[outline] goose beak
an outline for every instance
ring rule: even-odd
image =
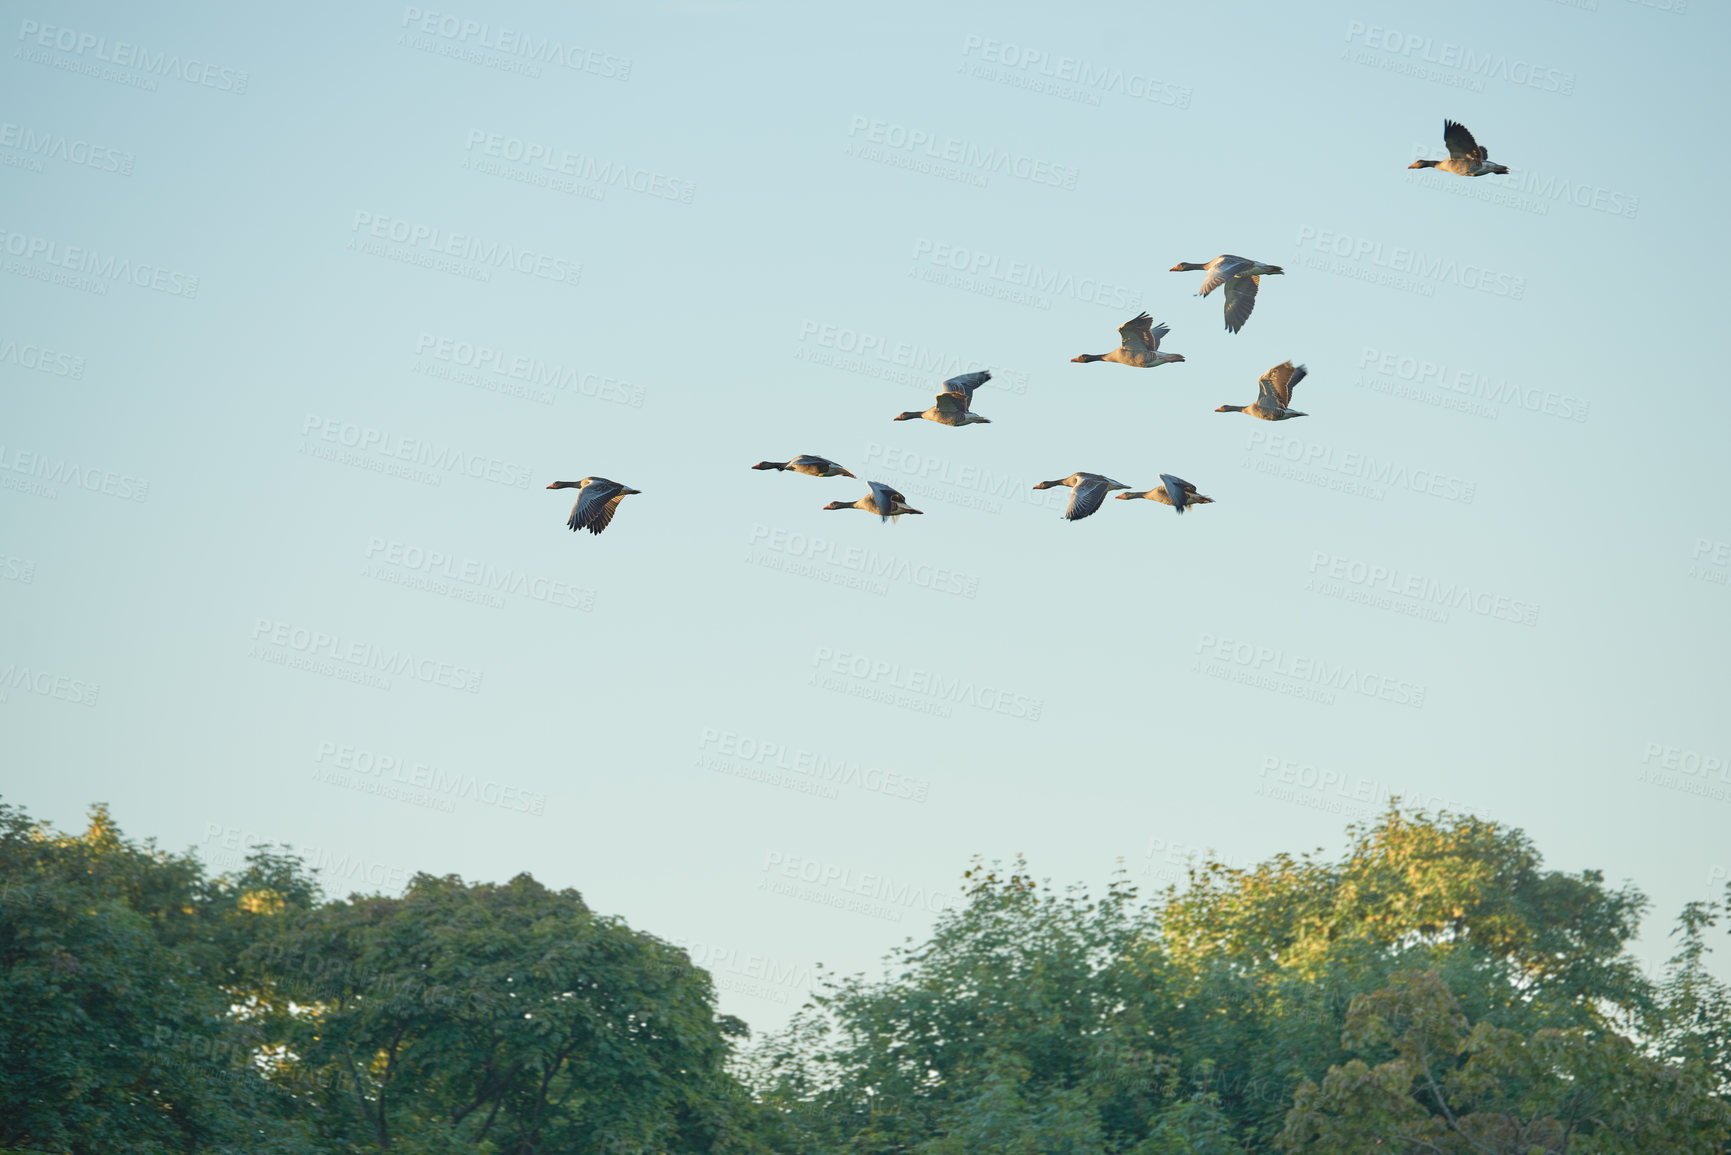
[[[1071,359],[1071,363],[1086,363],[1086,357],[1079,355]]]
[[[1123,500],[1130,499],[1139,495],[1128,492],[1121,492],[1114,495],[1116,499]]]
[[[1409,169],[1418,169],[1426,166],[1421,161],[1416,161],[1408,166]]]
[[[1180,263],[1175,265],[1167,271],[1176,272],[1185,271],[1182,263]]]

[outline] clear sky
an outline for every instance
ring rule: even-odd
[[[1726,12],[1695,0],[1400,4],[932,6],[432,4],[11,5],[0,77],[0,791],[62,827],[105,800],[127,830],[230,866],[261,839],[309,849],[333,890],[398,889],[413,870],[501,880],[523,870],[693,950],[719,974],[725,1009],[772,1028],[797,1005],[813,964],[865,969],[954,898],[969,857],[1028,855],[1040,876],[1102,883],[1118,863],[1153,886],[1209,848],[1233,862],[1325,846],[1395,793],[1525,827],[1554,866],[1635,880],[1655,899],[1639,953],[1660,960],[1676,909],[1721,888],[1731,862],[1731,714],[1726,708],[1731,523],[1724,500],[1726,395],[1721,379]],[[1073,524],[1032,484],[1085,469],[1147,489],[1174,472],[1216,500],[1182,517],[1150,502],[1116,502]],[[1172,265],[1226,252],[1282,265],[1239,335]],[[863,482],[748,471],[749,464],[814,452],[902,489],[924,514],[892,524],[822,506],[864,493]],[[1169,324],[1178,366],[1071,364],[1143,308]],[[572,494],[543,487],[593,473],[640,488],[599,538],[564,528]],[[992,425],[893,424],[954,371],[993,369],[974,403]],[[1291,423],[1214,413],[1287,357],[1309,366]],[[1512,175],[1471,180],[1406,165],[1443,154],[1442,119],[1463,120]]]

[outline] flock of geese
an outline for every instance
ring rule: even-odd
[[[1283,275],[1283,268],[1233,255],[1221,255],[1205,263],[1179,262],[1168,271],[1207,273],[1197,293],[1204,299],[1216,289],[1223,289],[1225,329],[1236,335],[1251,316],[1262,276]],[[1159,350],[1170,329],[1144,312],[1119,327],[1120,347],[1104,354],[1083,354],[1071,359],[1077,363],[1105,361],[1140,369],[1185,362],[1184,356]],[[555,481],[547,489],[576,488],[579,492],[566,525],[599,535],[611,521],[622,499],[642,491],[593,475],[576,482]],[[991,422],[971,409],[975,392],[992,379],[989,369],[958,375],[945,381],[932,406],[922,411],[905,411],[892,418],[897,421],[921,419],[952,427]],[[1293,389],[1306,377],[1307,369],[1287,359],[1259,377],[1257,399],[1249,405],[1220,405],[1215,412],[1240,412],[1260,420],[1281,421],[1308,415],[1291,407]],[[1445,119],[1444,142],[1450,155],[1444,160],[1416,160],[1409,169],[1433,168],[1465,177],[1509,174],[1508,167],[1488,161],[1488,152],[1462,124]],[[1109,492],[1132,488],[1098,473],[1080,472],[1034,485],[1036,491],[1065,485],[1073,491],[1062,517],[1073,521],[1095,514]],[[873,513],[886,521],[923,513],[909,506],[904,495],[881,481],[867,481],[868,493],[854,502],[831,501],[824,510],[857,509]],[[1160,486],[1145,491],[1117,493],[1117,499],[1146,499],[1170,506],[1181,515],[1191,506],[1213,502],[1188,481],[1162,472]],[[752,469],[796,472],[807,476],[857,478],[852,472],[825,457],[806,454],[784,462],[760,461]]]

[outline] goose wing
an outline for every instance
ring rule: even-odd
[[[1478,145],[1470,131],[1464,125],[1445,119],[1444,141],[1452,158],[1481,161],[1488,157],[1488,150]]]
[[[989,370],[984,370],[959,375],[943,381],[944,393],[962,393],[970,403],[974,391],[992,378]]]
[[[611,520],[622,494],[623,485],[603,479],[595,479],[582,487],[567,523],[571,530],[587,529],[594,534],[599,534]]]
[[[1304,366],[1295,367],[1289,360],[1269,369],[1259,380],[1259,400],[1270,403],[1281,408],[1290,407],[1292,392],[1308,372]]]
[[[1169,496],[1175,499],[1182,493],[1197,493],[1196,487],[1190,483],[1173,475],[1163,473],[1159,475]]]
[[[969,394],[958,392],[946,392],[936,395],[935,407],[941,414],[953,416],[965,415],[969,411],[970,399]]]
[[[1252,263],[1244,258],[1232,255],[1221,255],[1207,265],[1208,274],[1198,291],[1198,295],[1205,297],[1215,289],[1232,280],[1243,269]]]
[[[1107,492],[1108,480],[1102,477],[1089,476],[1078,481],[1072,489],[1072,495],[1063,516],[1069,520],[1077,520],[1091,515],[1100,508]]]
[[[894,511],[897,503],[906,504],[906,499],[901,493],[884,483],[869,480],[868,484],[875,509],[880,515],[880,519],[888,519]]]
[[[1159,339],[1169,331],[1163,324],[1156,333],[1150,315],[1145,311],[1118,328],[1122,346],[1134,353],[1152,353],[1158,349]]]
[[[1260,276],[1242,277],[1235,276],[1225,282],[1224,299],[1225,329],[1237,334],[1252,313],[1260,280]]]

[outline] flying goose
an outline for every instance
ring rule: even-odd
[[[1172,506],[1181,516],[1189,506],[1214,502],[1212,498],[1199,494],[1194,485],[1173,475],[1163,473],[1159,475],[1163,485],[1144,492],[1123,492],[1115,495],[1117,499],[1147,499]]]
[[[571,530],[587,529],[597,536],[608,526],[624,496],[642,492],[605,478],[590,476],[575,482],[557,481],[549,485],[548,489],[577,488],[579,492],[567,523]]]
[[[1031,488],[1039,490],[1060,486],[1072,486],[1072,496],[1062,516],[1068,520],[1078,520],[1094,513],[1099,509],[1107,493],[1115,489],[1129,489],[1127,485],[1098,474],[1086,472],[1077,472],[1066,478],[1038,483]]]
[[[757,470],[772,470],[791,471],[815,477],[829,477],[840,476],[852,478],[856,476],[833,461],[816,455],[800,455],[785,463],[762,461],[750,468]]]
[[[1242,412],[1258,419],[1276,421],[1309,415],[1289,408],[1292,392],[1308,371],[1302,364],[1296,367],[1288,360],[1266,371],[1259,380],[1259,395],[1256,401],[1248,406],[1222,405],[1215,412]]]
[[[895,520],[905,513],[918,515],[924,512],[909,507],[903,494],[882,482],[868,481],[869,494],[851,503],[833,501],[824,506],[824,510],[859,509],[879,514],[881,520]]]
[[[990,423],[990,419],[970,412],[973,392],[992,378],[990,371],[978,371],[953,377],[943,382],[943,391],[937,394],[934,406],[924,411],[906,411],[893,418],[898,421],[924,418],[948,426],[961,426],[974,423]]]
[[[1450,155],[1446,160],[1415,160],[1408,169],[1438,168],[1443,171],[1468,177],[1475,177],[1489,174],[1506,175],[1510,171],[1506,166],[1488,161],[1488,149],[1478,145],[1470,132],[1464,125],[1445,119],[1444,140]]]
[[[1156,326],[1146,311],[1119,327],[1122,346],[1104,355],[1083,354],[1071,359],[1073,363],[1109,361],[1133,367],[1152,367],[1186,360],[1181,354],[1159,353],[1159,343],[1169,332],[1169,326],[1162,322]]]
[[[1260,276],[1283,274],[1283,268],[1231,255],[1222,255],[1205,264],[1178,262],[1169,272],[1204,271],[1208,273],[1197,294],[1205,298],[1216,288],[1224,285],[1225,330],[1237,334],[1253,311]]]

